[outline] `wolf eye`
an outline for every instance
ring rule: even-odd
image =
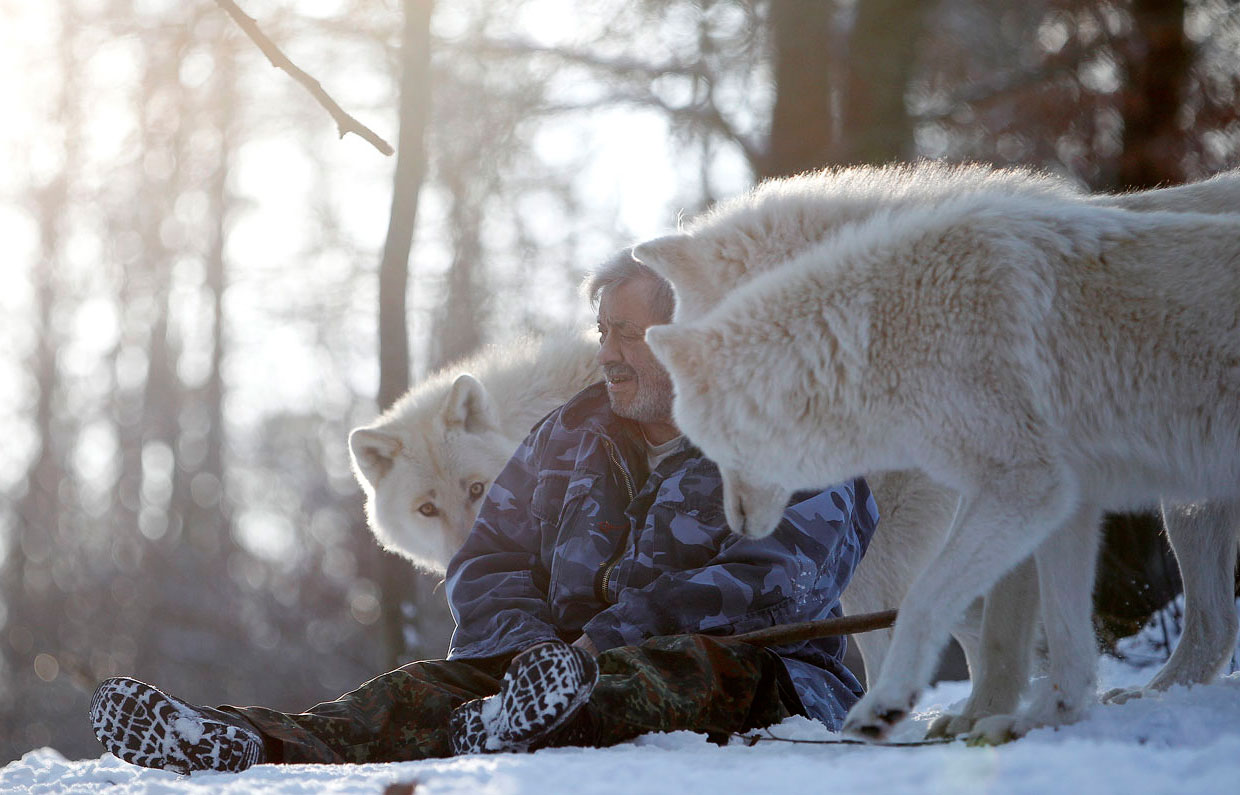
[[[429,518],[439,515],[439,510],[435,504],[431,502],[425,502],[418,507],[417,509],[420,514]]]
[[[485,483],[480,481],[471,483],[469,490],[470,499],[474,501],[482,497],[485,492]]]

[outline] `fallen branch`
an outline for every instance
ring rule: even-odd
[[[354,133],[371,144],[384,155],[392,155],[395,151],[390,144],[341,108],[323,88],[319,82],[294,64],[284,54],[261,30],[255,20],[239,8],[233,0],[216,0],[217,4],[227,12],[264,54],[273,66],[283,70],[304,86],[332,116],[337,124],[339,135],[342,139],[347,133]]]
[[[825,637],[860,633],[888,628],[895,623],[897,611],[893,609],[885,611],[812,621],[780,625],[731,636],[733,639],[756,645],[767,646],[788,644]]]
[[[950,744],[956,742],[958,738],[934,738],[918,741],[894,741],[882,742],[844,738],[836,739],[813,740],[778,737],[768,730],[764,730],[765,736],[756,733],[747,735],[732,732],[731,736],[742,740],[747,746],[751,747],[761,742],[778,742],[796,744],[827,745],[859,745],[881,747],[914,747]]]

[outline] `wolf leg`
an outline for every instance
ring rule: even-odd
[[[1038,595],[1037,567],[1032,557],[1021,563],[998,581],[985,598],[980,642],[969,660],[972,685],[970,697],[959,715],[942,715],[931,727],[928,737],[952,737],[970,732],[977,721],[989,716],[1014,712],[1019,705],[1020,697],[1028,682],[1032,644],[1038,615],[1037,605]]]
[[[1097,652],[1092,622],[1092,594],[1100,534],[1101,509],[1088,503],[1078,506],[1070,520],[1039,547],[1036,553],[1038,589],[1048,647],[1048,673],[1039,684],[1029,709],[1024,713],[997,714],[977,722],[970,737],[971,742],[988,743],[1003,742],[1021,736],[1036,727],[1075,723],[1094,700]]]
[[[866,739],[883,739],[907,714],[931,676],[952,625],[973,599],[985,592],[1005,573],[1030,555],[1042,540],[1065,523],[1073,493],[1059,485],[1062,481],[1038,466],[1018,469],[1012,466],[1002,482],[991,482],[972,496],[962,496],[948,539],[938,556],[920,575],[901,604],[892,644],[877,682],[865,697],[854,706],[844,723],[844,731]]]
[[[866,474],[881,515],[880,525],[840,600],[845,613],[849,615],[881,611],[897,607],[904,598],[912,582],[940,550],[950,527],[958,501],[957,495],[917,471],[883,471]],[[875,683],[892,639],[892,630],[885,629],[856,635],[853,639],[863,658],[867,685]],[[953,632],[964,649],[971,665],[981,613],[970,608],[969,615]]]
[[[1195,505],[1163,505],[1162,512],[1170,543],[1177,558],[1184,587],[1185,602],[1183,634],[1172,656],[1147,686],[1148,690],[1164,690],[1176,684],[1189,685],[1211,682],[1221,672],[1231,658],[1236,646],[1238,621],[1234,598],[1234,572],[1240,528],[1240,503],[1219,501]]]

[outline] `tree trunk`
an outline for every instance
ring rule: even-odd
[[[1191,54],[1184,30],[1185,0],[1133,0],[1131,11],[1135,26],[1120,52],[1128,78],[1119,99],[1123,123],[1122,150],[1113,184],[1098,186],[1115,190],[1143,189],[1183,182],[1188,134],[1177,123],[1189,77]],[[1135,632],[1182,589],[1178,568],[1164,534],[1160,518],[1154,513],[1108,515],[1095,588],[1095,619],[1100,637],[1107,646]]]
[[[794,174],[834,164],[881,163],[909,157],[913,151],[913,125],[906,108],[905,95],[914,70],[927,4],[918,0],[865,0],[856,4],[856,18],[844,41],[832,25],[836,4],[819,0],[771,0],[769,21],[773,42],[773,65],[776,93],[766,158],[756,169],[760,178]]]
[[[773,43],[773,70],[776,90],[767,153],[763,162],[754,165],[760,179],[788,175],[823,167],[833,160],[832,77],[835,60],[831,53],[833,3],[820,0],[771,0],[769,21]]]
[[[1185,176],[1184,167],[1187,133],[1180,125],[1180,114],[1192,64],[1192,54],[1184,30],[1186,8],[1184,0],[1133,0],[1131,11],[1135,28],[1122,51],[1127,80],[1121,95],[1121,111],[1123,122],[1123,145],[1117,177],[1117,189],[1141,189],[1182,182]]]
[[[406,310],[408,267],[419,194],[427,169],[425,140],[430,112],[430,22],[434,0],[404,0],[404,25],[401,54],[400,127],[389,226],[379,273],[379,348],[380,380],[377,401],[381,409],[386,409],[408,389],[410,377],[409,348]],[[382,594],[382,623],[390,668],[407,661],[406,620],[402,606],[413,608],[412,572],[407,562],[395,556],[379,553],[376,547],[380,589]]]
[[[906,105],[906,92],[913,73],[927,3],[922,0],[865,0],[857,3],[857,18],[850,38],[847,81],[843,105],[843,123],[841,149],[844,163],[877,164],[906,159],[913,153],[913,127]]]
[[[81,119],[79,109],[81,90],[81,60],[74,46],[79,16],[72,4],[63,0],[54,8],[60,23],[59,39],[52,51],[59,54],[60,78],[59,97],[51,97],[48,138],[59,137],[65,154],[61,170],[39,189],[32,190],[32,208],[39,227],[40,260],[33,269],[35,345],[29,364],[38,392],[30,424],[36,434],[37,450],[25,476],[25,493],[13,501],[13,530],[7,535],[0,594],[6,617],[0,639],[0,677],[0,714],[5,715],[0,737],[0,760],[7,761],[30,749],[32,742],[47,741],[42,734],[67,711],[62,703],[54,703],[49,694],[57,694],[58,671],[48,674],[47,660],[64,660],[64,641],[74,630],[66,616],[71,597],[54,577],[61,542],[72,535],[73,478],[64,465],[73,444],[73,418],[64,416],[60,398],[64,391],[56,350],[64,335],[57,320],[64,300],[64,247],[68,232],[69,203],[80,164]]]

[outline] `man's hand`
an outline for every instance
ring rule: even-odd
[[[600,652],[589,637],[589,636],[583,633],[579,638],[572,643],[573,646],[586,650],[588,652],[593,656],[597,656]]]

